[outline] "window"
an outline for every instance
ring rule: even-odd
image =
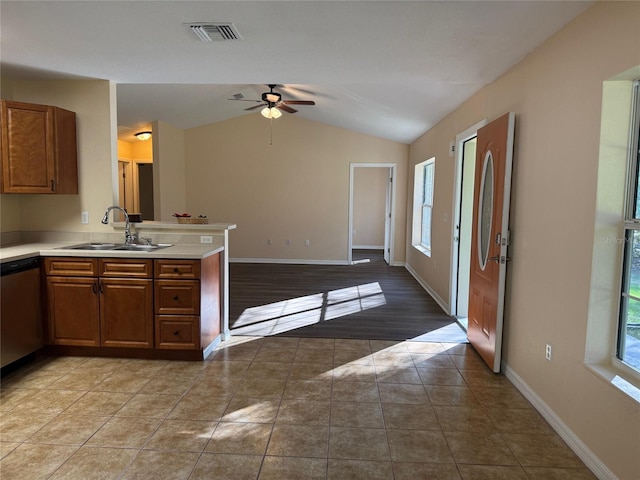
[[[435,168],[435,157],[416,165],[414,175],[414,198],[413,219],[412,244],[415,248],[429,256],[431,253],[432,219],[434,188]]]
[[[429,160],[425,165],[423,169],[423,174],[424,178],[423,182],[422,205],[421,241],[420,242],[423,247],[430,250],[431,248],[431,223],[433,204],[434,176],[435,164],[435,160]]]
[[[630,139],[627,194],[624,223],[624,258],[621,299],[616,356],[621,362],[640,372],[640,90],[640,82],[636,81],[634,85],[634,90],[632,100],[633,104],[632,127]]]

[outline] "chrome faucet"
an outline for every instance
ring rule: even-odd
[[[136,239],[135,235],[131,234],[130,224],[129,217],[125,209],[116,205],[108,207],[101,221],[104,224],[108,224],[109,218],[109,213],[114,209],[120,210],[124,214],[125,220],[125,244],[128,245],[134,243]]]

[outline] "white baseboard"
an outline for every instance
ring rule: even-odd
[[[278,259],[256,258],[230,258],[228,263],[256,263],[279,264],[290,264],[323,265],[349,265],[348,261],[336,260],[324,260],[302,259]]]
[[[448,302],[445,302],[417,273],[410,265],[405,265],[405,267],[409,272],[427,292],[434,299],[447,315],[450,315],[450,308]]]
[[[523,380],[523,379],[508,366],[503,364],[503,370],[506,376],[511,382],[517,388],[575,453],[599,480],[620,480],[608,468],[577,436],[556,414]]]
[[[221,343],[223,335],[218,335],[214,341],[206,347],[203,351],[203,358],[207,358],[216,348],[220,343]]]
[[[378,245],[380,246],[372,245],[352,245],[352,249],[367,250],[384,250],[384,245]]]

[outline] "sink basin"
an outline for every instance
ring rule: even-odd
[[[123,251],[121,250],[134,251],[154,251],[159,249],[166,248],[172,246],[171,244],[132,244],[128,245],[119,245],[112,249],[117,250]]]
[[[87,243],[65,247],[61,247],[62,249],[81,250],[86,250],[99,251],[103,250],[110,251],[130,251],[149,252],[172,246],[172,244],[131,244],[99,243]]]
[[[93,250],[111,250],[118,246],[117,244],[113,243],[88,243],[84,244],[76,245],[68,247],[62,247],[62,249]]]

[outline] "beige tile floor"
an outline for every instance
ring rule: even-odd
[[[70,357],[42,358],[1,380],[0,473],[1,480],[24,479],[263,479],[412,479],[460,480],[593,479],[593,475],[505,377],[491,374],[467,345],[415,342],[237,337],[203,362],[181,362]]]

